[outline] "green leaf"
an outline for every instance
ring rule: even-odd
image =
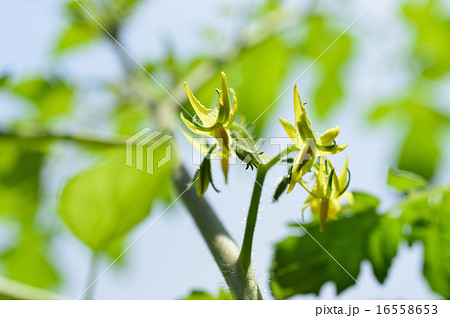
[[[439,1],[426,1],[421,3],[413,2],[405,2],[404,13],[416,33],[416,41],[413,46],[415,55],[421,66],[423,76],[428,79],[436,79],[446,74],[450,69],[450,59],[448,59],[448,48],[450,45],[450,38],[448,35],[450,32],[450,20],[444,13],[446,11],[439,8]]]
[[[57,41],[56,52],[61,53],[65,52],[70,49],[74,49],[75,48],[89,43],[96,39],[100,34],[100,30],[98,26],[94,24],[87,21],[75,21],[65,30],[63,32],[58,42]]]
[[[425,187],[427,185],[427,181],[423,177],[408,171],[401,170],[390,168],[388,172],[388,178],[387,183],[391,186],[400,191],[404,192],[408,192],[416,189]]]
[[[342,31],[337,28],[329,22],[331,18],[323,16],[314,15],[307,18],[306,24],[308,31],[306,39],[300,44],[300,51],[314,60],[320,58],[314,63],[319,72],[319,76],[315,94],[311,109],[315,109],[318,115],[323,117],[329,114],[332,109],[336,106],[343,94],[342,80],[340,78],[340,73],[349,61],[351,49],[351,37],[347,34],[340,35]],[[338,37],[338,41],[334,42]]]
[[[432,289],[447,299],[450,298],[450,251],[448,247],[450,243],[450,185],[445,187],[437,187],[410,194],[399,206],[402,210],[401,219],[403,223],[408,229],[405,234],[410,244],[418,241],[423,243],[424,250],[424,258],[423,273],[429,284]]]
[[[385,216],[380,217],[378,225],[372,229],[372,232],[367,243],[367,257],[372,265],[374,274],[380,283],[383,283],[388,274],[388,271],[397,252],[397,248],[399,243],[403,238],[401,222],[398,219]]]
[[[1,255],[0,258],[3,270],[8,277],[23,283],[42,288],[49,287],[53,287],[59,284],[60,281],[57,273],[55,272],[54,267],[47,258],[48,242],[29,229],[25,228],[24,236],[19,244]]]
[[[399,127],[407,130],[406,137],[398,151],[397,164],[398,169],[409,171],[430,180],[434,175],[440,159],[442,158],[441,149],[446,146],[445,129],[450,129],[450,117],[446,114],[436,108],[429,105],[432,92],[426,87],[412,87],[408,100],[399,100],[377,106],[372,112],[370,120],[377,121],[381,119],[394,119]]]
[[[366,195],[356,195],[356,200],[360,200],[359,209],[364,205],[368,208],[362,213],[355,213],[332,222],[328,222],[325,232],[319,232],[319,228],[315,222],[305,226],[306,230],[355,278],[359,275],[361,263],[365,260],[369,260],[373,266],[375,275],[381,283],[387,275],[388,269],[397,251],[397,247],[401,237],[400,227],[397,219],[393,219],[383,215],[378,215],[375,210],[373,197]],[[276,248],[271,269],[271,285],[274,296],[280,299],[285,299],[295,295],[313,293],[318,295],[322,286],[329,281],[334,282],[339,293],[356,283],[309,235],[304,234],[300,236],[291,236],[276,244]]]
[[[368,211],[377,209],[376,208],[380,202],[377,198],[369,194],[361,192],[353,191],[352,193],[354,197],[354,204],[352,208],[352,212],[356,213]]]
[[[36,78],[23,81],[12,87],[13,92],[27,99],[37,107],[40,114],[40,119],[45,120],[49,119],[54,116],[63,114],[71,110],[72,106],[73,88],[66,83],[58,79],[47,80],[42,78]]]
[[[38,147],[31,146],[16,139],[4,139],[0,138],[0,213],[7,213],[15,218],[26,219],[36,211],[39,197],[39,184],[40,170],[44,160],[44,152]]]
[[[220,289],[218,294],[216,295],[212,295],[204,291],[195,290],[190,293],[192,294],[182,299],[185,300],[231,300],[233,299],[229,291],[223,290],[225,289]]]
[[[259,44],[244,51],[237,61],[242,73],[241,80],[241,84],[236,89],[239,106],[238,114],[242,115],[251,123],[258,119],[252,126],[256,133],[260,132],[263,128],[267,118],[274,118],[270,116],[275,110],[275,106],[270,104],[274,103],[280,92],[279,87],[282,79],[286,73],[286,68],[290,52],[281,41],[274,37],[272,37]]]
[[[232,62],[222,66],[224,71],[227,75],[228,85],[236,91],[239,108],[238,109],[238,119],[244,119],[246,123],[250,124],[255,123],[251,127],[256,134],[260,133],[267,123],[267,120],[274,117],[270,115],[275,111],[276,105],[272,104],[281,92],[282,86],[282,79],[286,73],[288,62],[291,52],[282,41],[274,37],[270,37],[257,45],[244,49],[240,55]],[[218,78],[220,77],[218,72],[212,79],[200,89],[194,92],[196,97],[207,106],[209,101],[210,108],[214,106],[217,100],[217,94],[214,93],[214,88],[219,86]]]
[[[395,103],[387,103],[385,104],[377,105],[369,114],[368,118],[369,122],[376,123],[380,122],[384,120],[390,116],[395,108],[393,105]]]
[[[125,153],[121,151],[116,151],[110,154],[102,163],[87,170],[76,176],[68,182],[61,196],[59,213],[69,228],[77,237],[94,250],[107,250],[109,245],[116,239],[123,235],[140,222],[150,213],[151,206],[155,199],[164,194],[170,180],[171,163],[166,164],[159,168],[155,165],[165,156],[165,147],[161,146],[155,151],[153,156],[154,174],[152,175],[146,173],[125,165]]]

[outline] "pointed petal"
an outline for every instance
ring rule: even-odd
[[[313,195],[309,195],[308,197],[302,206],[302,214],[306,208],[310,206],[312,202],[315,198]]]
[[[298,131],[303,141],[306,141],[307,138],[315,139],[314,133],[312,131],[311,127],[311,123],[307,115],[306,110],[303,104],[296,85],[294,87],[294,109],[295,113],[296,125]]]
[[[222,123],[228,121],[230,114],[231,109],[230,102],[228,87],[225,73],[221,71],[221,97],[223,112],[223,119]]]
[[[332,187],[331,198],[337,198],[340,194],[340,189],[341,187],[338,176],[336,172],[336,170],[333,170],[331,177],[332,177]]]
[[[226,128],[230,128],[233,124],[236,118],[238,107],[237,98],[234,89],[230,88],[229,89],[233,96],[233,105],[231,111],[230,116],[225,126]]]
[[[315,158],[314,153],[308,143],[304,142],[302,146],[301,150],[297,153],[292,167],[291,180],[289,188],[287,193],[290,193],[294,187],[296,183],[298,183],[304,175],[310,171],[313,165]]]
[[[184,87],[187,94],[189,100],[195,112],[205,126],[211,126],[215,124],[216,118],[215,117],[211,115],[212,111],[201,104],[195,97],[193,93],[186,82],[184,82]]]
[[[318,138],[317,143],[322,146],[332,146],[333,141],[335,140],[338,135],[340,131],[339,127],[337,126],[335,127],[327,130]]]
[[[180,126],[181,127],[179,127],[183,134],[186,138],[193,146],[198,152],[205,155],[207,152],[208,154],[208,149],[209,147],[206,138],[202,137],[201,138],[202,142],[199,142],[200,137],[195,138],[187,132]]]
[[[316,198],[312,195],[309,195],[308,197],[302,206],[302,222],[304,222],[304,212],[307,207],[311,206],[312,201]]]
[[[285,130],[287,134],[291,139],[294,143],[296,145],[300,148],[302,143],[300,136],[294,126],[280,117],[279,120],[281,124]]]
[[[347,175],[348,161],[348,157],[346,157],[346,159],[342,169],[340,172],[339,177],[339,185],[342,187],[346,184],[347,180]]]
[[[326,157],[326,161],[328,165],[329,169],[334,169],[334,166],[333,166],[331,161],[327,158]]]
[[[318,145],[318,150],[324,155],[331,155],[336,154],[344,150],[348,145],[349,144],[344,144],[346,145],[342,145],[324,146]]]
[[[218,125],[215,130],[214,132],[214,136],[219,145],[223,152],[224,156],[228,157],[230,153],[231,148],[230,145],[230,138],[229,133],[222,125]]]
[[[197,126],[193,124],[184,117],[183,113],[180,113],[180,116],[183,122],[188,128],[190,130],[194,133],[201,135],[211,135],[212,133],[213,132],[209,129],[202,128]]]
[[[318,197],[323,198],[326,196],[327,183],[326,172],[326,166],[324,156],[320,157],[320,161],[319,170],[317,175],[316,184],[317,186],[316,191],[318,195]]]
[[[294,162],[292,168],[291,176],[290,181],[289,187],[287,193],[288,194],[292,191],[300,178],[301,178],[300,173],[300,169],[296,168],[300,165],[301,158],[301,154],[302,153],[298,152],[295,157]]]
[[[294,108],[295,118],[296,122],[300,120],[303,115],[306,111],[305,109],[299,93],[298,91],[297,84],[295,84],[294,87]]]

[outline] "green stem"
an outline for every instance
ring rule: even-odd
[[[91,258],[91,262],[90,262],[88,278],[87,284],[87,288],[85,294],[85,300],[89,300],[93,299],[95,290],[94,287],[95,283],[93,286],[92,284],[95,280],[97,278],[97,274],[99,262],[99,254],[98,252],[94,252]]]
[[[290,146],[271,159],[266,165],[260,164],[258,168],[248,213],[245,231],[241,250],[239,256],[239,262],[241,265],[244,272],[248,272],[251,267],[251,259],[253,240],[256,224],[262,189],[267,172],[285,156],[291,152],[298,150],[298,148],[294,146]],[[250,289],[252,287],[247,284],[246,289]]]
[[[248,213],[245,231],[242,246],[239,257],[239,260],[245,271],[250,267],[251,263],[251,258],[253,239],[256,224],[257,220],[258,211],[262,190],[262,188],[266,174],[268,170],[266,166],[260,165],[258,168]]]
[[[65,141],[73,142],[89,146],[108,147],[114,147],[121,146],[125,145],[125,138],[95,138],[90,136],[76,135],[59,134],[51,132],[45,131],[36,131],[32,133],[16,132],[0,131],[0,138],[11,139],[18,139],[35,143],[36,142],[40,142],[44,143],[48,142]]]
[[[0,276],[0,299],[5,300],[53,300],[64,299],[57,295],[45,290],[41,289],[22,283],[16,281],[11,279]]]
[[[229,234],[207,201],[202,197],[198,197],[195,189],[190,189],[184,193],[181,199],[191,215],[210,250],[229,287],[231,292],[236,299],[262,299],[256,278],[251,267],[244,270],[239,261],[239,248]],[[183,193],[186,189],[187,184],[191,182],[191,177],[183,166],[179,166],[174,177],[174,183],[179,193]]]

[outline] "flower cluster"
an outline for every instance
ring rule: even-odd
[[[307,115],[305,107],[298,92],[297,85],[294,85],[294,102],[295,126],[281,118],[279,119],[287,134],[292,140],[299,151],[296,155],[290,171],[288,194],[292,191],[297,183],[302,185],[310,194],[303,206],[302,213],[307,207],[311,207],[312,214],[318,214],[320,221],[320,230],[323,231],[326,218],[337,219],[337,214],[341,209],[341,199],[346,198],[349,203],[353,204],[353,197],[350,191],[346,191],[349,183],[347,179],[348,163],[348,158],[343,169],[338,177],[330,161],[325,159],[325,155],[331,155],[339,153],[345,149],[347,145],[337,145],[335,141],[340,131],[338,126],[327,130],[321,135],[318,138],[311,128],[311,122]],[[308,188],[302,180],[303,176],[314,169],[316,181],[312,191]],[[318,169],[314,166],[318,157],[320,163]]]
[[[336,154],[344,150],[348,145],[336,145],[335,140],[340,131],[338,126],[327,130],[319,137],[317,139],[311,128],[311,122],[307,115],[305,107],[298,92],[297,85],[294,85],[294,101],[295,123],[295,128],[293,125],[281,118],[279,119],[287,134],[292,140],[296,146],[300,150],[296,155],[292,169],[291,179],[288,191],[288,193],[292,191],[294,187],[305,174],[309,172],[312,168],[316,158],[319,154],[326,155]]]
[[[353,195],[347,190],[349,182],[348,158],[342,170],[338,175],[326,155],[333,155],[343,151],[348,145],[338,145],[335,140],[340,131],[338,126],[327,130],[319,136],[315,134],[311,127],[311,123],[298,91],[296,84],[294,90],[294,102],[295,126],[280,117],[280,122],[298,150],[281,191],[289,185],[287,193],[291,192],[298,183],[305,188],[310,194],[303,205],[302,214],[306,208],[310,207],[313,214],[319,215],[320,227],[322,232],[327,218],[335,219],[342,206],[342,200],[346,199],[348,203],[353,204]],[[216,143],[210,146],[194,177],[198,195],[203,196],[210,183],[216,191],[218,191],[212,182],[210,158],[214,149],[218,146],[218,151],[214,154],[220,157],[222,169],[227,182],[229,156],[235,155],[247,164],[247,168],[266,164],[271,159],[257,151],[253,140],[244,127],[234,124],[236,118],[238,105],[236,95],[233,89],[228,87],[225,74],[221,72],[221,89],[217,89],[218,95],[218,100],[214,109],[208,109],[198,101],[187,84],[184,85],[189,100],[196,114],[191,121],[187,120],[181,112],[181,119],[189,130],[195,134],[214,138]],[[308,172],[313,172],[315,179],[315,186],[310,190],[302,179]],[[202,151],[201,147],[192,136],[183,130],[185,135],[198,150]],[[230,100],[230,92],[234,99]]]

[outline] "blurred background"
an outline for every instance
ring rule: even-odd
[[[178,108],[167,92],[191,112],[181,84],[187,80],[200,101],[213,105],[221,71],[226,71],[229,86],[237,91],[240,118],[257,137],[285,137],[278,116],[294,122],[291,82],[295,81],[317,132],[339,125],[341,129],[338,144],[349,143],[348,148],[334,159],[339,168],[348,155],[352,177],[350,190],[360,193],[358,209],[341,220],[327,223],[328,233],[314,235],[376,299],[438,299],[450,297],[450,196],[449,192],[450,168],[450,1],[440,0],[393,1],[380,0],[260,1],[171,1],[145,0],[21,1],[3,0],[0,5],[0,273],[4,277],[74,299],[151,224],[151,228],[92,286],[91,297],[98,299],[182,299],[196,289],[214,295],[227,286],[190,215],[179,200],[153,223],[178,195],[170,181],[172,165],[154,175],[152,181],[126,169],[118,139],[127,138],[145,127],[173,130],[180,159],[193,176],[196,168],[192,163],[192,148],[178,130],[178,113],[166,115],[165,110]],[[263,193],[254,243],[253,264],[264,298],[325,299],[367,299],[368,294],[293,225],[291,217]],[[239,165],[231,167],[228,186],[224,184],[219,165],[214,163],[213,176],[220,193],[209,190],[205,196],[238,244],[242,240],[254,173]],[[301,207],[308,194],[296,189],[291,195],[280,197],[280,203],[300,222]],[[269,175],[264,186],[272,192],[286,168],[277,166]],[[282,271],[293,264],[303,264],[300,271],[286,277]],[[278,151],[267,143],[262,149],[269,155]],[[410,172],[409,177],[393,173],[391,167]],[[305,220],[316,226],[308,211]],[[105,30],[123,46],[114,42]]]

